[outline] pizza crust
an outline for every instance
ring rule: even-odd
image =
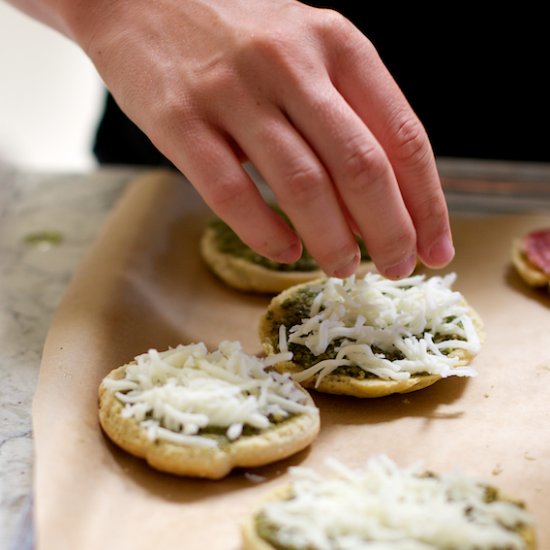
[[[530,286],[535,287],[542,287],[546,286],[550,292],[550,277],[539,269],[530,261],[525,253],[522,239],[518,238],[513,241],[512,246],[512,258],[513,264],[521,278]]]
[[[305,404],[315,408],[315,412],[299,414],[279,423],[257,435],[243,436],[232,442],[212,448],[179,445],[162,440],[150,441],[145,430],[132,418],[124,418],[121,414],[124,404],[116,398],[115,391],[107,389],[103,383],[99,386],[99,418],[101,426],[108,437],[117,445],[134,456],[145,459],[150,466],[161,471],[182,476],[216,479],[224,477],[233,469],[239,467],[257,467],[286,458],[306,448],[316,437],[320,428],[319,414],[310,395],[303,390],[306,397]],[[117,380],[124,378],[126,364],[111,372],[106,378]]]
[[[426,388],[442,378],[438,375],[413,375],[406,380],[396,381],[371,378],[365,379],[358,379],[347,375],[337,374],[328,374],[322,378],[317,386],[317,375],[300,382],[303,387],[312,388],[320,392],[353,396],[362,398],[381,397],[397,393],[406,393]],[[308,286],[318,284],[322,279],[289,288],[273,298],[266,312],[261,318],[259,328],[259,335],[264,351],[268,355],[277,353],[271,336],[274,331],[274,326],[279,326],[284,315],[282,304],[295,293]],[[470,363],[474,355],[463,349],[452,351],[448,356],[457,357],[461,360],[456,366],[462,366]],[[298,373],[303,370],[301,366],[291,361],[277,363],[276,369],[280,372]],[[484,338],[483,325],[481,319],[475,310],[468,306],[476,330],[481,342]]]
[[[270,269],[230,254],[220,252],[215,243],[215,230],[208,226],[201,237],[200,248],[201,255],[205,262],[216,275],[228,285],[239,290],[260,293],[278,293],[292,286],[315,280],[325,275],[321,270],[309,271],[279,271]],[[365,261],[360,264],[356,273],[360,276],[375,269],[374,263],[370,261]]]
[[[278,500],[286,500],[292,495],[292,487],[290,483],[286,484],[278,487],[267,494],[260,505],[255,512],[246,517],[241,526],[242,550],[277,550],[272,545],[258,534],[256,527],[256,517],[262,506],[265,503]]]

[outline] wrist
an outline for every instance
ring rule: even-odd
[[[56,23],[55,28],[77,44],[87,53],[89,53],[89,46],[94,36],[101,27],[111,16],[119,4],[124,3],[117,0],[106,1],[102,0],[49,0],[56,18]]]

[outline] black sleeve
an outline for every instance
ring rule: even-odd
[[[121,110],[110,93],[107,92],[102,116],[96,131],[93,152],[99,164],[104,165],[136,165],[167,166],[171,164],[154,146],[149,139]]]

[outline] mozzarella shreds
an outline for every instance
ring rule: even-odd
[[[135,419],[146,432],[150,441],[163,440],[178,444],[203,447],[217,447],[217,440],[200,432],[208,428],[223,429],[227,438],[232,441],[240,437],[245,426],[263,430],[292,415],[317,411],[314,407],[305,404],[306,396],[298,389],[289,375],[268,370],[269,366],[291,358],[292,354],[287,352],[263,359],[243,353],[239,342],[223,341],[216,351],[210,353],[203,343],[183,345],[161,352],[153,349],[135,358],[135,362],[126,366],[124,378],[119,380],[105,379],[103,383],[107,389],[114,391],[116,396],[124,405],[121,413],[123,417]]]
[[[471,312],[460,293],[451,289],[456,277],[454,273],[442,277],[436,276],[427,279],[422,274],[396,281],[389,280],[376,273],[367,273],[364,278],[357,279],[353,276],[346,279],[329,278],[318,287],[319,292],[312,301],[310,317],[291,327],[279,326],[279,350],[287,352],[292,344],[304,346],[315,356],[323,355],[331,345],[336,353],[334,358],[319,361],[293,376],[299,383],[317,374],[316,384],[340,366],[355,366],[384,380],[402,380],[419,373],[442,376],[475,376],[476,372],[472,367],[458,366],[460,358],[450,355],[451,351],[462,350],[474,356],[480,349],[480,340],[471,317]]]
[[[516,529],[520,526],[530,526],[534,519],[522,506],[508,501],[491,498],[488,486],[458,473],[439,475],[426,475],[421,472],[418,464],[402,470],[384,454],[371,459],[363,470],[353,470],[334,460],[328,462],[332,477],[323,477],[307,468],[292,468],[291,494],[288,499],[267,502],[256,516],[260,536],[264,527],[284,548],[326,550],[358,550],[368,548],[383,550],[475,549],[479,550],[499,548],[518,550],[526,548],[526,542]]]

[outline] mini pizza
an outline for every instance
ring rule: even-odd
[[[259,255],[241,241],[237,235],[222,221],[215,218],[207,227],[201,238],[200,247],[201,256],[210,269],[222,280],[228,285],[239,290],[253,292],[274,294],[294,285],[314,280],[324,275],[319,266],[305,248],[299,260],[290,264],[279,263]],[[362,258],[357,274],[362,274],[375,269],[362,242],[359,242]]]
[[[244,550],[336,550],[343,549],[412,550],[446,549],[451,550],[535,550],[534,519],[521,502],[509,499],[493,486],[459,473],[436,474],[420,470],[418,465],[401,469],[384,454],[371,459],[362,470],[353,470],[334,460],[328,462],[332,472],[324,477],[307,468],[292,468],[290,483],[267,498],[242,526]]]
[[[426,279],[425,275],[417,275],[397,281],[389,280],[376,273],[367,273],[363,278],[326,278],[290,288],[273,298],[260,322],[259,333],[265,352],[271,354],[292,352],[292,359],[276,364],[277,371],[290,372],[297,382],[322,392],[351,395],[358,397],[376,397],[413,391],[429,386],[441,378],[452,376],[474,376],[477,372],[468,365],[480,349],[483,335],[481,320],[460,293],[451,289],[456,274]]]
[[[513,241],[512,256],[513,263],[519,274],[528,285],[535,287],[547,287],[550,292],[550,228],[530,232],[522,238]]]
[[[239,343],[224,341],[214,352],[209,352],[203,343],[183,345],[161,352],[152,350],[136,357],[132,363],[117,368],[104,378],[99,389],[99,419],[103,430],[113,442],[131,454],[145,459],[153,468],[178,475],[217,479],[221,478],[237,467],[255,467],[283,459],[307,447],[319,432],[319,413],[310,396],[288,376],[272,370],[271,366],[285,356],[263,359],[243,353]]]

